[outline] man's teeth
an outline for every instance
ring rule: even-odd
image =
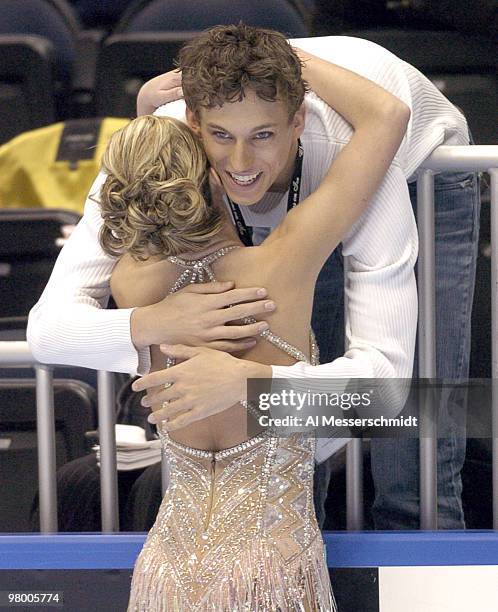
[[[260,173],[258,173],[251,175],[242,175],[244,176],[233,174],[234,173],[229,173],[233,180],[237,183],[243,185],[247,185],[255,181],[258,177]]]

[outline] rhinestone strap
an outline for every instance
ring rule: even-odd
[[[210,266],[213,262],[220,258],[230,251],[242,247],[235,245],[224,247],[198,260],[188,260],[175,256],[168,257],[168,261],[182,267],[186,268],[171,288],[170,293],[176,292],[188,284],[200,283],[205,282],[205,274],[211,282],[216,280],[213,272]]]
[[[267,330],[262,331],[259,335],[278,348],[282,350],[299,361],[303,361],[308,362],[308,359],[304,353],[297,348],[283,340],[281,337],[267,329]],[[258,322],[254,317],[250,316],[243,319],[245,324],[253,324]]]
[[[170,262],[185,268],[169,292],[174,293],[189,283],[204,282],[204,273],[214,282],[215,278],[209,265],[230,251],[241,247],[235,245],[221,248],[217,251],[206,256],[199,260],[186,260],[175,255],[168,258]],[[170,444],[187,453],[200,458],[210,458],[221,459],[246,449],[274,433],[274,428],[270,427],[263,434],[254,437],[236,446],[218,451],[208,451],[189,447],[171,439],[167,431],[160,427],[160,431]],[[319,355],[318,346],[312,329],[310,329],[310,346],[311,360],[301,350],[287,342],[270,330],[264,330],[259,335],[266,340],[298,361],[319,365]],[[259,411],[249,402],[243,399],[240,403],[258,420],[260,416]],[[258,322],[254,317],[250,316],[243,319],[244,324],[252,324]],[[168,357],[166,361],[166,368],[173,366],[176,362]]]
[[[314,332],[312,328],[310,328],[310,350],[311,356],[310,363],[314,366],[319,365],[320,361],[319,354],[319,349]]]
[[[186,260],[176,256],[172,256],[168,258],[170,262],[186,268],[171,288],[170,293],[174,293],[189,283],[204,282],[206,273],[210,281],[216,281],[215,277],[210,265],[215,261],[234,249],[242,248],[240,246],[232,245],[220,249],[198,260]],[[317,344],[313,332],[311,331],[310,343],[311,355],[310,361],[301,350],[287,342],[270,330],[264,330],[259,335],[297,360],[317,365],[319,361]],[[244,324],[253,324],[258,322],[253,316],[243,318]]]
[[[202,458],[220,460],[238,453],[254,446],[261,442],[268,437],[266,433],[253,437],[235,446],[220,450],[221,451],[212,451],[193,448],[185,445],[172,439],[169,435],[168,437],[168,444],[190,455],[198,458]]]

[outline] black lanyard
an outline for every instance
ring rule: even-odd
[[[298,148],[295,161],[294,171],[289,189],[287,208],[287,213],[299,203],[302,171],[304,151],[300,139],[298,139]],[[240,238],[245,246],[253,246],[252,236],[252,232],[246,224],[240,209],[239,205],[235,203],[227,196],[227,200],[231,210],[234,222]]]

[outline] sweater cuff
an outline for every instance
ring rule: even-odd
[[[146,347],[138,351],[138,358],[137,375],[145,375],[149,373],[151,365],[150,351],[150,347]]]
[[[306,372],[305,368],[309,365],[304,362],[298,362],[290,366],[276,366],[272,365],[272,378],[279,378],[283,379],[290,378],[306,378]]]

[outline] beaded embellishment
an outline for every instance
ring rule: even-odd
[[[128,612],[336,612],[324,551],[324,545],[316,520],[313,499],[313,483],[315,439],[308,435],[294,434],[286,438],[277,438],[265,432],[231,448],[215,451],[196,449],[174,441],[159,425],[158,430],[169,464],[170,481],[156,519],[135,565]],[[199,282],[206,277],[214,279],[210,264],[234,247],[228,247],[195,262],[169,258],[186,268],[172,290],[176,291],[188,282]],[[297,359],[308,361],[303,353],[271,332],[262,332],[263,337]],[[311,335],[311,363],[318,364],[316,343]]]

